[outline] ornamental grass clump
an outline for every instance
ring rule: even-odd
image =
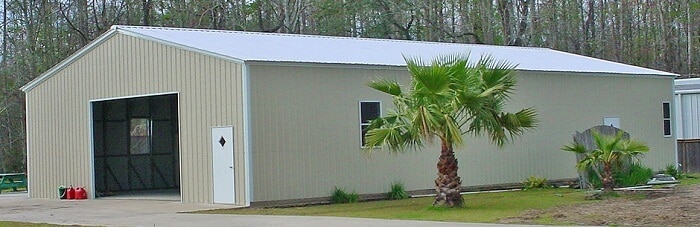
[[[522,182],[523,188],[524,190],[542,188],[548,188],[549,186],[546,178],[539,177],[537,176],[531,176],[526,179],[526,180]]]
[[[331,201],[334,203],[354,203],[359,201],[359,196],[356,192],[348,193],[343,189],[336,187],[332,193],[331,197]]]
[[[400,182],[395,182],[391,184],[389,193],[389,199],[392,200],[397,200],[406,199],[410,197],[408,193],[405,190],[405,189],[404,185]]]

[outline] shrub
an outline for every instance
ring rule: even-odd
[[[389,199],[393,200],[397,200],[406,199],[410,197],[406,191],[404,185],[400,182],[395,182],[390,185],[390,190],[388,194],[389,195]]]
[[[618,171],[614,174],[616,185],[625,187],[634,186],[646,183],[653,175],[653,170],[650,168],[643,165],[639,163],[631,163],[628,167],[621,171]]]
[[[546,178],[541,178],[537,176],[530,176],[524,181],[522,182],[524,190],[539,188],[545,188],[549,187],[548,183]]]
[[[615,168],[613,171],[614,182],[617,187],[625,187],[636,186],[641,184],[645,184],[653,175],[653,170],[639,163],[632,163],[623,168]],[[598,188],[602,187],[602,181],[595,173],[591,168],[588,172],[589,181],[594,188]]]
[[[672,176],[676,179],[680,179],[683,177],[682,175],[676,166],[677,165],[672,164],[668,164],[670,165],[667,165],[664,171],[661,171],[664,173],[668,175]]]
[[[332,193],[331,198],[332,202],[335,203],[354,203],[358,201],[359,200],[359,196],[358,194],[354,192],[350,193],[345,192],[343,189],[336,187]]]

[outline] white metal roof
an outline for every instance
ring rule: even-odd
[[[686,79],[678,79],[674,80],[674,90],[676,94],[691,93],[700,93],[700,78],[690,78]]]
[[[195,29],[134,26],[123,26],[115,25],[105,34],[73,55],[22,88],[25,92],[35,86],[55,71],[68,64],[105,39],[117,33],[148,39],[242,62],[274,62],[347,64],[393,66],[405,66],[404,57],[418,57],[425,60],[449,54],[470,53],[470,59],[477,60],[482,56],[490,55],[499,60],[504,60],[517,65],[516,69],[536,71],[600,73],[663,76],[678,76],[676,74],[604,60],[543,48],[520,47],[428,42],[397,40],[339,37],[289,34]]]
[[[355,64],[370,65],[405,66],[403,56],[418,57],[428,60],[441,55],[460,53],[471,53],[471,58],[476,60],[481,56],[490,55],[497,59],[505,60],[518,65],[517,69],[524,70],[566,72],[596,72],[603,73],[676,76],[675,74],[563,52],[545,48],[538,48],[427,42],[396,40],[338,37],[269,33],[173,28],[129,26],[115,26],[111,29],[121,30],[131,33],[210,52],[246,61]]]

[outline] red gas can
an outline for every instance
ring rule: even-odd
[[[66,190],[66,195],[67,193],[66,199],[71,200],[71,199],[75,199],[76,190],[71,186]]]
[[[83,199],[87,199],[87,193],[84,187],[77,187],[75,190],[75,199],[81,200]]]

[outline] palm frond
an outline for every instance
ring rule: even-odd
[[[404,150],[407,145],[404,141],[402,135],[402,134],[397,126],[389,128],[378,128],[369,130],[365,135],[365,145],[370,153],[375,147],[380,147],[384,146],[389,148],[391,151],[396,152]]]
[[[576,164],[576,169],[579,171],[585,171],[589,169],[590,168],[597,169],[598,167],[598,161],[593,158],[589,156],[585,157],[580,161]]]
[[[574,142],[574,143],[563,146],[565,147],[560,148],[565,151],[568,151],[580,154],[584,154],[588,152],[583,144],[578,143]]]
[[[462,136],[467,133],[478,135],[487,134],[489,139],[499,146],[527,130],[537,126],[536,111],[530,107],[513,113],[504,111],[507,100],[516,82],[513,72],[515,66],[503,61],[497,61],[487,56],[476,62],[469,61],[469,55],[456,54],[437,57],[427,64],[418,58],[404,57],[408,70],[412,77],[411,86],[404,92],[395,81],[381,80],[369,82],[368,86],[393,96],[394,100],[395,110],[377,123],[372,122],[366,135],[367,146],[383,145],[393,150],[422,146],[424,141],[439,137],[442,143],[447,146],[460,145],[464,142]]]
[[[450,80],[448,76],[449,69],[435,64],[427,66],[423,65],[415,60],[407,59],[407,67],[410,73],[413,78],[414,84],[414,90],[418,92],[424,92],[430,94],[436,94],[442,92],[447,89],[450,83]]]
[[[457,124],[457,123],[454,118],[453,118],[449,115],[444,115],[445,128],[444,131],[445,133],[444,137],[448,139],[450,142],[451,140],[453,145],[459,145],[463,144],[462,135],[461,130]]]
[[[539,120],[537,117],[537,113],[535,109],[531,107],[532,108],[526,108],[519,111],[515,113],[516,118],[518,122],[518,126],[523,128],[530,129],[537,127],[539,124]]]
[[[627,141],[621,145],[620,149],[627,152],[641,153],[645,153],[649,151],[649,147],[643,142],[638,140],[629,140]]]
[[[370,87],[393,96],[399,96],[402,94],[401,87],[396,81],[393,81],[384,79],[380,79],[378,80],[372,81],[367,84]]]
[[[425,137],[427,137],[430,133],[432,129],[433,121],[434,123],[433,117],[428,109],[424,106],[419,106],[412,120],[411,124],[417,126],[418,132]]]
[[[516,66],[509,63],[505,61],[496,61],[493,57],[489,56],[485,56],[480,59],[478,64],[480,70],[481,78],[483,81],[484,89],[488,89],[497,86],[503,86],[504,88],[499,95],[504,95],[502,96],[507,97],[511,89],[516,83],[514,76],[514,70]]]

